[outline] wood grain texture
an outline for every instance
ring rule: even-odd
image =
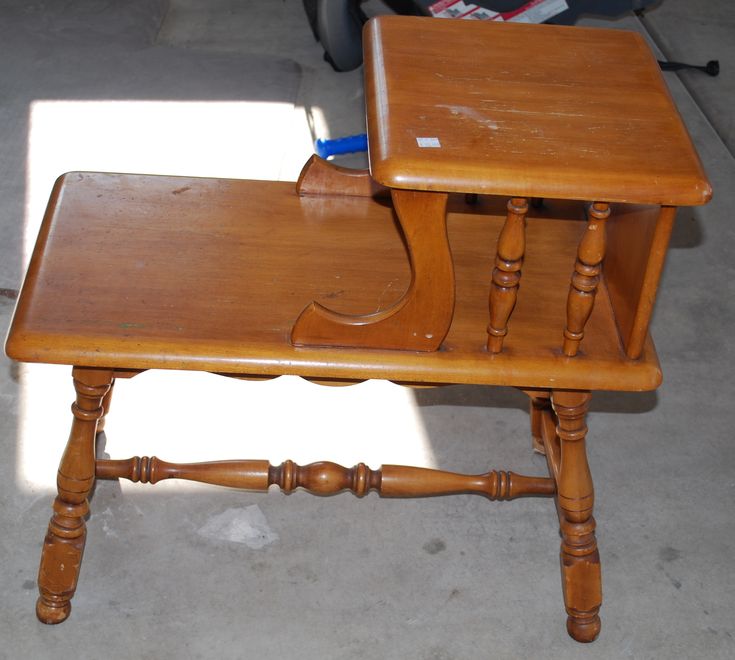
[[[375,182],[370,175],[369,170],[359,170],[339,166],[316,155],[312,155],[302,169],[296,184],[296,192],[300,195],[342,195],[364,197],[371,197],[379,195],[389,195],[389,189]]]
[[[620,335],[629,358],[636,359],[640,356],[647,334],[660,279],[676,214],[676,207],[666,207],[634,206],[621,208],[616,206],[615,211],[607,222],[608,248],[603,270]]]
[[[531,424],[532,447],[535,452],[542,454],[546,454],[544,442],[544,431],[543,427],[544,421],[544,415],[551,409],[550,392],[541,390],[524,390],[529,397],[530,403],[529,411]]]
[[[114,387],[115,382],[114,377],[109,389],[105,395],[102,402],[103,413],[101,418],[97,421],[96,432],[98,434],[104,431],[106,419],[110,409]]]
[[[361,497],[374,490],[384,497],[418,497],[469,493],[500,500],[532,495],[555,495],[561,534],[561,571],[568,632],[576,641],[591,642],[600,633],[601,579],[593,513],[594,490],[586,452],[586,415],[592,389],[637,390],[656,388],[662,376],[647,329],[677,205],[706,203],[712,191],[650,51],[639,35],[617,31],[392,17],[371,20],[365,31],[366,91],[371,171],[350,171],[313,157],[296,184],[88,173],[67,173],[55,185],[6,343],[9,356],[22,361],[73,364],[76,396],[71,434],[59,468],[57,496],[42,553],[37,616],[47,624],[68,618],[85,544],[87,499],[96,477],[151,483],[173,478],[263,491],[272,486],[328,496],[348,489]],[[331,385],[379,377],[418,386],[447,383],[517,385],[530,395],[533,447],[545,453],[550,477],[526,476],[504,471],[464,474],[410,466],[344,467],[331,462],[271,464],[260,459],[177,464],[146,456],[121,460],[95,459],[95,438],[110,407],[114,377],[129,377],[149,368],[204,370],[239,378],[264,379],[288,373]],[[625,207],[610,231],[613,254],[602,273],[609,202]],[[586,224],[581,200],[595,200]],[[487,282],[493,260],[489,324]],[[632,210],[625,202],[649,205]]]
[[[496,255],[489,298],[490,321],[488,325],[488,350],[492,353],[499,353],[502,349],[503,341],[507,332],[508,321],[516,303],[521,276],[521,269],[525,246],[525,220],[528,209],[528,200],[521,198],[512,198],[508,203],[506,220],[498,240]]]
[[[577,245],[586,225],[581,203],[547,201],[543,208],[529,210],[523,281],[502,354],[487,353],[487,286],[508,199],[482,196],[475,205],[466,205],[462,198],[449,200],[447,225],[455,265],[456,301],[453,321],[440,350],[418,356],[404,351],[292,347],[289,337],[294,321],[312,299],[344,315],[392,307],[410,284],[410,267],[393,212],[386,200],[352,197],[298,197],[290,183],[79,173],[62,177],[54,190],[19,300],[6,346],[7,353],[17,360],[136,370],[152,368],[188,369],[257,376],[290,374],[323,379],[383,378],[412,383],[453,383],[625,390],[653,389],[661,380],[653,343],[647,338],[641,359],[633,363],[624,355],[605,283],[601,281],[594,310],[586,326],[585,351],[572,361],[561,356],[558,339],[564,327],[566,298]]]
[[[558,421],[549,400],[549,405],[540,411],[539,419],[540,423],[538,428],[543,446],[549,472],[557,485],[559,482],[561,459],[561,452],[560,441],[556,431]]]
[[[617,30],[479,21],[457,21],[401,16],[381,16],[367,23],[364,35],[366,95],[371,171],[378,182],[391,187],[498,194],[510,197],[536,197],[675,205],[702,205],[712,196],[709,183],[649,47],[639,34]],[[421,137],[436,137],[441,148],[422,148],[416,140]]]
[[[569,357],[575,356],[584,337],[585,326],[591,314],[600,280],[601,264],[606,252],[606,221],[611,212],[608,203],[595,202],[590,206],[588,223],[579,245],[567,301],[567,322],[564,330],[563,353]]]
[[[96,464],[96,476],[103,479],[125,478],[135,482],[154,484],[164,479],[176,478],[242,489],[266,491],[272,485],[278,485],[285,493],[300,488],[317,495],[333,495],[348,489],[361,498],[373,489],[383,497],[424,497],[460,494],[478,494],[493,500],[509,500],[524,496],[553,495],[556,491],[555,482],[547,477],[532,477],[504,471],[493,471],[478,475],[468,475],[432,469],[409,466],[385,465],[377,470],[372,470],[362,462],[350,469],[327,461],[301,466],[289,460],[275,467],[265,460],[239,460],[202,463],[170,463],[154,457],[134,457],[126,460],[99,459]]]
[[[601,626],[599,611],[602,602],[600,560],[595,534],[595,521],[593,517],[594,492],[592,479],[587,459],[585,442],[587,431],[585,420],[591,394],[584,392],[554,391],[551,398],[557,421],[556,435],[559,440],[559,463],[557,483],[557,501],[562,539],[560,552],[563,594],[567,613],[567,630],[574,639],[581,642],[591,642],[598,636]],[[552,460],[557,459],[552,448]]]
[[[411,272],[410,282],[403,296],[392,306],[369,314],[349,315],[332,311],[320,303],[313,302],[298,316],[291,334],[291,341],[296,346],[323,346],[354,347],[418,351],[436,351],[447,334],[453,318],[455,295],[454,268],[447,238],[446,215],[447,193],[437,193],[394,190],[391,194],[396,214],[401,226],[407,247]]]

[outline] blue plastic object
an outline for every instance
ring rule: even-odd
[[[368,147],[366,134],[359,134],[335,139],[317,139],[315,143],[315,150],[318,156],[325,159],[330,156],[350,153],[367,151]]]

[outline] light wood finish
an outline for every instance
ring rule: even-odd
[[[31,361],[77,362],[75,374],[89,412],[83,420],[75,419],[68,456],[84,456],[78,465],[65,456],[64,476],[76,470],[83,485],[73,494],[63,482],[42,560],[38,616],[45,622],[62,621],[68,614],[83,548],[85,500],[94,471],[94,432],[109,406],[113,377],[129,377],[149,367],[192,368],[242,377],[266,377],[289,372],[326,382],[380,376],[411,383],[484,382],[524,386],[533,395],[532,435],[543,442],[553,479],[496,472],[471,476],[400,466],[343,468],[327,462],[301,468],[290,462],[276,468],[258,460],[199,465],[172,464],[150,459],[96,462],[99,475],[154,481],[163,475],[247,488],[266,488],[269,483],[327,494],[346,488],[363,495],[370,484],[384,496],[420,496],[470,491],[494,499],[558,492],[564,581],[570,633],[575,639],[590,640],[599,628],[599,574],[590,508],[591,485],[580,435],[586,396],[554,391],[560,439],[548,450],[549,385],[579,389],[581,384],[624,389],[655,387],[661,374],[649,339],[642,359],[632,363],[623,352],[604,278],[598,284],[597,302],[586,325],[585,351],[571,360],[561,355],[555,337],[564,324],[567,277],[587,230],[581,203],[548,201],[530,214],[524,262],[524,284],[502,354],[485,351],[486,292],[483,275],[498,249],[494,243],[506,222],[506,200],[485,196],[468,206],[462,197],[450,199],[446,222],[455,264],[457,299],[453,320],[441,350],[427,353],[381,350],[295,348],[287,335],[304,299],[338,300],[348,314],[384,297],[389,283],[396,282],[393,305],[412,280],[389,201],[365,197],[298,196],[289,184],[76,173],[62,178],[55,188],[12,325],[6,350],[13,356]],[[76,572],[61,573],[59,566],[73,559]],[[345,288],[333,295],[336,280]],[[74,541],[58,541],[62,532]],[[148,303],[164,299],[165,306]]]
[[[567,627],[569,634],[578,641],[591,642],[598,636],[600,629],[599,609],[602,601],[600,561],[595,534],[595,521],[592,516],[594,499],[593,485],[586,454],[585,441],[587,430],[585,419],[590,396],[587,392],[552,391],[552,403],[557,419],[556,435],[559,440],[559,462],[557,484],[558,492],[557,499],[562,537],[561,554],[562,584],[565,604],[568,616]],[[552,447],[552,461],[557,458]]]
[[[503,341],[507,332],[508,320],[516,303],[521,275],[521,269],[525,246],[525,220],[528,209],[528,200],[521,198],[514,198],[508,201],[506,221],[499,236],[489,298],[490,320],[488,327],[488,350],[493,353],[499,353],[502,349]]]
[[[95,439],[97,423],[104,413],[103,401],[111,386],[113,379],[113,371],[76,368],[73,372],[76,400],[72,406],[73,422],[69,439],[58,470],[57,481],[58,494],[53,505],[53,513],[44,543],[38,577],[39,595],[36,608],[38,618],[44,623],[55,624],[64,621],[69,615],[71,608],[70,601],[75,592],[86,539],[85,517],[90,513],[87,498],[93,486],[95,474]]]
[[[591,642],[598,636],[601,626],[599,611],[602,602],[600,560],[595,534],[595,521],[592,515],[594,492],[585,447],[586,430],[585,417],[590,398],[589,392],[552,392],[553,409],[549,407],[541,411],[538,425],[550,474],[557,485],[557,507],[562,537],[560,553],[564,599],[568,617],[567,630],[576,641]]]
[[[291,335],[292,343],[297,346],[328,346],[374,348],[421,351],[436,351],[447,334],[453,317],[455,295],[453,262],[447,239],[446,220],[447,194],[411,191],[393,190],[391,194],[393,203],[407,246],[411,271],[410,283],[404,295],[392,306],[372,313],[353,316],[332,311],[318,302],[311,303],[296,320]]]
[[[579,240],[586,227],[582,204],[547,201],[543,208],[529,211],[523,282],[502,354],[487,353],[487,281],[504,221],[506,199],[483,196],[471,207],[460,198],[450,199],[447,226],[455,266],[456,296],[453,321],[440,350],[416,357],[407,351],[293,347],[288,337],[306,301],[315,300],[345,315],[392,307],[410,285],[410,268],[388,200],[352,197],[298,197],[289,183],[78,173],[63,176],[55,187],[6,343],[7,354],[17,360],[136,370],[155,368],[200,370],[245,375],[295,375],[327,379],[384,378],[401,382],[490,384],[545,388],[643,390],[656,388],[661,377],[653,343],[647,338],[641,358],[633,363],[624,354],[604,279],[600,282],[596,305],[586,326],[585,350],[572,361],[559,354],[559,338],[564,328],[567,291]]]
[[[540,433],[540,439],[543,446],[543,453],[546,458],[549,473],[557,484],[559,483],[561,456],[560,440],[557,434],[557,420],[550,401],[551,392],[548,392],[548,401],[549,405],[545,406],[539,412],[538,424],[537,429]]]
[[[266,491],[272,485],[278,485],[285,493],[301,488],[318,495],[332,495],[349,489],[360,498],[373,489],[383,497],[423,497],[459,494],[475,494],[484,496],[491,500],[508,500],[531,495],[553,495],[556,491],[555,481],[547,477],[532,477],[504,471],[493,471],[479,475],[468,475],[411,466],[385,465],[373,471],[363,463],[349,469],[331,462],[320,462],[300,466],[289,460],[276,467],[264,460],[240,460],[187,464],[166,462],[154,457],[134,457],[126,460],[97,460],[96,478],[107,479],[125,478],[135,482],[154,484],[164,479],[176,478],[241,489]]]
[[[429,18],[382,16],[367,23],[364,37],[366,94],[371,173],[378,182],[388,187],[496,194],[511,197],[539,197],[665,205],[699,205],[709,200],[712,190],[649,47],[638,33],[602,29],[478,21],[439,21]],[[441,148],[421,148],[417,142],[418,137],[437,137]]]
[[[632,359],[638,359],[645,343],[654,303],[676,214],[676,208],[667,206],[661,207],[647,207],[635,206],[622,208],[618,206],[607,222],[607,254],[603,268],[612,307],[627,356]]]
[[[561,533],[561,570],[568,631],[576,641],[592,641],[600,631],[601,584],[593,511],[594,491],[586,453],[586,414],[592,389],[639,390],[656,388],[662,376],[647,329],[677,205],[705,203],[712,193],[650,51],[638,35],[603,30],[382,17],[366,27],[366,83],[371,172],[350,172],[314,157],[296,184],[105,174],[69,173],[55,185],[5,347],[14,359],[76,365],[72,432],[59,470],[57,498],[42,555],[37,613],[42,622],[57,623],[68,616],[84,547],[87,498],[96,476],[147,482],[179,478],[246,489],[303,488],[322,496],[349,489],[360,497],[372,489],[387,498],[472,493],[495,499],[555,494]],[[95,437],[109,408],[113,381],[152,368],[204,370],[238,378],[264,379],[288,373],[331,385],[378,377],[418,386],[448,383],[514,385],[530,396],[532,446],[545,454],[550,477],[531,477],[499,470],[475,476],[407,466],[343,467],[328,461],[306,465],[247,460],[186,464],[145,457],[95,460]],[[488,274],[494,259],[488,328]],[[582,202],[595,199],[588,223]],[[393,187],[389,200],[375,182]]]
[[[551,409],[550,393],[548,391],[532,390],[526,390],[525,393],[529,396],[530,402],[529,414],[530,414],[532,442],[532,447],[534,451],[543,455],[546,453],[543,438],[543,424],[544,414]]]
[[[114,379],[111,384],[109,389],[105,395],[102,402],[103,413],[101,418],[98,420],[96,428],[96,433],[100,433],[104,430],[105,426],[106,419],[110,409],[114,387]]]
[[[370,175],[369,170],[360,170],[342,167],[334,164],[313,154],[302,169],[296,184],[296,190],[299,195],[341,195],[365,197],[371,197],[381,195],[388,195],[389,191],[386,187],[376,183]]]
[[[584,329],[592,311],[596,294],[600,280],[601,265],[605,254],[606,242],[606,229],[605,222],[610,214],[609,204],[596,202],[592,204],[589,212],[590,216],[586,230],[580,242],[567,301],[567,322],[564,332],[563,353],[570,357],[576,355],[584,335]]]

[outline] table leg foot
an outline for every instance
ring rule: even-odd
[[[36,613],[39,620],[46,624],[58,624],[67,619],[71,611],[71,599],[74,595],[86,537],[83,520],[76,528],[60,533],[75,533],[79,535],[73,538],[63,538],[57,535],[61,530],[53,528],[58,524],[52,519],[44,544],[38,578],[40,595],[36,605]],[[58,498],[55,507],[59,503]]]
[[[104,415],[103,401],[112,384],[112,371],[75,368],[73,372],[76,400],[72,405],[73,421],[69,439],[57,475],[58,495],[54,502],[52,515],[43,547],[38,579],[40,597],[37,602],[36,613],[41,622],[49,624],[61,623],[70,615],[71,601],[76,589],[86,538],[85,518],[89,511],[87,498],[94,483],[95,469],[95,438],[98,420]]]
[[[590,518],[585,524],[574,524],[562,523],[561,565],[564,600],[567,613],[567,630],[572,638],[580,642],[590,642],[595,640],[599,634],[601,626],[599,611],[601,603],[601,581],[600,560],[594,532],[594,519]]]
[[[42,593],[36,602],[36,615],[41,623],[45,623],[51,625],[58,623],[64,623],[71,613],[71,604],[66,596],[56,596],[50,593]]]
[[[569,635],[576,641],[583,643],[588,643],[594,641],[599,635],[601,627],[600,617],[597,615],[587,618],[569,616],[567,620],[567,630]]]
[[[59,602],[55,602],[53,597],[47,599],[40,595],[36,605],[36,613],[37,617],[42,623],[50,625],[61,623],[67,619],[71,611],[71,604],[67,601]]]

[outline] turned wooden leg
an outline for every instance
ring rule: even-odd
[[[94,482],[95,468],[95,434],[98,421],[104,414],[103,402],[110,389],[114,372],[105,370],[74,368],[73,373],[76,400],[72,405],[73,421],[69,439],[58,470],[57,481],[58,494],[53,505],[53,512],[43,547],[38,580],[40,596],[37,602],[36,612],[40,621],[49,624],[60,623],[68,617],[71,609],[70,601],[75,592],[86,538],[85,518],[89,510],[87,498]]]
[[[567,629],[571,637],[580,642],[592,642],[600,633],[601,580],[600,563],[595,534],[595,522],[592,515],[594,498],[592,481],[586,455],[585,440],[587,430],[585,418],[590,397],[589,392],[553,391],[552,404],[558,420],[557,433],[560,441],[561,461],[557,486],[557,497],[562,538],[561,547],[561,562],[562,582],[565,605],[568,616]]]
[[[114,387],[115,381],[113,380],[109,389],[105,395],[102,402],[103,413],[101,418],[97,421],[96,433],[99,434],[104,430],[105,426],[106,418],[110,408]]]

